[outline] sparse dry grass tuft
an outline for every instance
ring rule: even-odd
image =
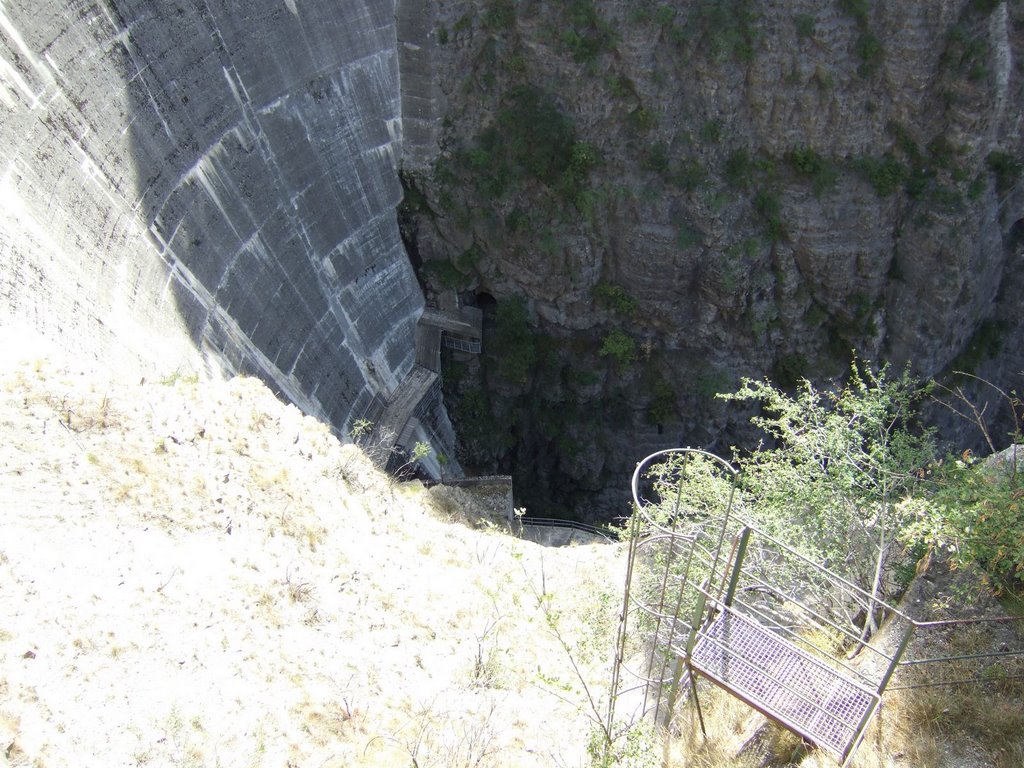
[[[756,758],[749,750],[744,755],[744,749],[754,738],[764,738],[767,731],[759,730],[763,723],[756,713],[736,698],[715,687],[705,683],[700,685],[699,694],[707,732],[707,738],[702,734],[696,711],[689,701],[677,711],[675,723],[679,735],[669,740],[670,767],[679,768],[685,766],[735,768],[747,768],[758,764]],[[774,726],[769,725],[764,728],[774,730]]]
[[[1018,680],[1015,685],[1010,683],[924,688],[895,692],[890,703],[896,728],[887,740],[889,750],[894,748],[914,756],[914,765],[941,766],[941,753],[948,749],[948,743],[952,736],[974,749],[987,755],[994,765],[1018,766],[1024,763],[1009,761],[1007,756],[1024,754],[1024,713],[1021,709],[1024,685]]]

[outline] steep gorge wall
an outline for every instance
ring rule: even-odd
[[[394,3],[385,0],[1,0],[0,10],[0,323],[35,329],[124,371],[152,370],[164,376],[181,367],[257,374],[306,411],[344,430],[355,417],[374,418],[415,362],[414,331],[424,301],[399,237],[394,212],[402,194],[397,172],[401,151],[401,111]]]
[[[1024,116],[1024,5],[993,0],[790,0],[778,4],[743,0],[576,0],[560,4],[530,0],[439,0],[429,3],[433,32],[416,55],[433,69],[430,103],[442,128],[410,177],[404,228],[422,258],[430,285],[498,301],[483,367],[453,365],[448,377],[456,426],[489,471],[519,472],[517,485],[548,501],[619,514],[622,499],[609,493],[648,450],[688,443],[729,453],[748,415],[725,410],[713,394],[734,389],[740,376],[771,376],[786,385],[805,375],[819,380],[844,373],[852,349],[877,362],[911,363],[926,378],[958,365],[1012,388],[1024,364],[1021,301],[1024,242],[1021,123]]]

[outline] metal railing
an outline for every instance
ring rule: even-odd
[[[442,332],[442,342],[444,347],[457,351],[473,354],[481,354],[482,346],[481,340],[464,338],[459,336],[455,336],[447,332]]]
[[[927,632],[955,635],[968,629],[1013,624],[1024,630],[1024,616],[981,617],[933,621],[915,618],[734,514],[735,469],[718,457],[688,448],[654,453],[638,465],[633,480],[634,514],[609,719],[610,726],[617,697],[643,689],[641,711],[669,724],[679,695],[687,683],[702,722],[694,675],[706,677],[776,721],[836,755],[844,764],[849,762],[886,691],[927,686],[993,682],[1024,677],[1024,639],[1017,633],[1015,646],[986,647],[982,637],[968,653],[913,657],[911,641]],[[701,489],[713,489],[705,498],[683,492],[685,478],[699,475]],[[630,626],[641,636],[630,645]],[[635,680],[631,687],[624,683],[623,672]],[[955,670],[956,676],[942,675],[943,668]],[[650,469],[661,462],[653,482]]]
[[[565,528],[571,530],[583,532],[601,537],[609,541],[615,541],[619,538],[613,531],[582,523],[576,521],[529,516],[516,516],[517,520],[524,526]]]

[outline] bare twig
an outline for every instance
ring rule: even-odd
[[[170,575],[165,582],[156,589],[157,593],[161,593],[179,571],[179,570],[176,566],[172,571]]]
[[[961,385],[949,386],[936,382],[937,387],[951,397],[958,406],[934,396],[933,401],[976,425],[982,433],[991,453],[995,453],[997,449],[992,438],[985,416],[989,405],[988,401],[979,407],[970,397]],[[1021,400],[1014,391],[1008,392],[989,380],[967,372],[956,370],[954,374],[980,383],[995,391],[1008,405],[1013,422],[1012,434],[1015,443],[1021,435]]]
[[[600,729],[605,745],[609,747],[615,739],[610,730],[611,725],[606,722],[599,705],[588,684],[576,660],[572,647],[563,635],[559,627],[556,615],[550,608],[548,603],[542,558],[541,567],[542,592],[538,592],[532,581],[527,573],[527,582],[540,610],[544,615],[550,633],[558,643],[567,657],[575,675],[583,690],[590,710],[587,714],[588,719]],[[578,702],[570,701],[557,692],[549,690],[548,692],[573,706],[578,706]]]

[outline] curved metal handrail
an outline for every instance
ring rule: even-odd
[[[649,524],[667,533],[673,533],[672,529],[667,527],[651,518],[645,511],[651,504],[640,499],[640,482],[645,471],[662,459],[677,454],[690,454],[702,456],[716,463],[728,473],[729,478],[734,484],[739,473],[731,464],[717,455],[701,449],[687,448],[672,448],[658,451],[649,455],[637,463],[631,479],[631,491],[635,507]],[[677,493],[673,518],[677,515],[679,510],[680,497]],[[729,504],[731,508],[732,497]]]
[[[576,521],[550,518],[546,518],[530,516],[522,516],[517,518],[522,525],[529,525],[537,527],[557,527],[566,528],[600,536],[609,541],[616,541],[617,537],[607,530],[603,530],[597,527]]]

